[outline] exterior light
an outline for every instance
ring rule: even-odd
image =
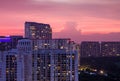
[[[104,74],[104,71],[102,70],[100,70],[100,74]]]

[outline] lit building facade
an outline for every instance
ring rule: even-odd
[[[22,39],[23,40],[19,40],[18,43],[17,49],[21,52],[26,54],[24,54],[24,59],[26,59],[24,63],[24,80],[27,81],[68,81],[78,81],[78,51],[76,50],[75,43],[71,42],[70,39],[58,39],[42,40],[38,40]],[[31,76],[32,78],[32,79],[30,78]],[[29,50],[30,49],[32,50]]]
[[[50,39],[46,40],[33,40],[33,47],[34,45],[33,50],[46,49],[68,49],[68,44],[70,43],[70,39]]]
[[[52,30],[49,24],[38,23],[34,22],[25,22],[25,36],[26,38],[35,39],[52,39]]]
[[[81,57],[96,57],[101,56],[100,53],[100,43],[99,42],[95,42],[91,41],[93,42],[89,41],[85,41],[81,43],[80,47],[80,51]]]
[[[5,56],[6,52],[4,52],[11,49],[11,38],[3,36],[0,36],[0,81],[6,81],[6,60]]]
[[[101,52],[102,56],[120,56],[120,42],[101,42]]]
[[[24,64],[23,60],[24,61],[23,55],[19,54],[17,49],[11,49],[13,50],[5,51],[2,53],[3,54],[5,55],[1,56],[1,53],[0,52],[0,57],[2,57],[4,59],[2,59],[0,58],[0,69],[1,72],[0,77],[0,81],[24,81],[24,77],[23,72],[24,74],[24,67],[23,69]]]
[[[33,61],[32,65],[33,69],[32,76],[32,81],[77,81],[78,78],[77,73],[78,66],[77,63],[78,61],[74,59],[78,59],[77,58],[76,52],[68,51],[67,53],[66,50],[48,50],[44,49],[46,50],[40,50],[36,52],[34,52],[33,56],[32,54]]]
[[[45,24],[33,22],[25,22],[25,38],[20,38],[14,37],[12,36],[8,41],[15,40],[11,45],[15,44],[13,48],[17,48],[15,49],[0,51],[0,81],[78,81],[78,57],[79,59],[77,47],[75,43],[69,39],[52,39],[52,29],[51,29],[49,24]],[[17,47],[16,45],[17,43]]]
[[[14,56],[15,53],[10,54],[12,53],[10,53],[6,55],[6,81],[17,81],[17,58],[15,54]]]

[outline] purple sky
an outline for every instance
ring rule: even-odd
[[[65,37],[69,37],[76,41],[87,40],[100,40],[119,41],[120,39],[120,0],[1,0],[0,5],[0,19],[1,17],[0,24],[0,35],[12,35],[19,34],[23,35],[24,33],[24,22],[27,21],[31,21],[43,23],[49,23],[51,26],[53,30],[53,36],[54,38]]]

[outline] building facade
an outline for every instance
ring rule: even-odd
[[[34,68],[32,74],[32,81],[77,81],[77,71],[78,65],[75,65],[78,63],[76,63],[77,61],[75,60],[77,57],[75,52],[69,52],[71,51],[66,52],[66,50],[40,50],[36,53],[35,51],[34,54],[32,56],[33,59],[32,66]]]
[[[23,36],[0,36],[0,51],[6,51],[11,49],[15,49],[17,45],[18,41],[19,40],[23,38]]]
[[[18,41],[18,45],[17,47],[20,52],[25,53],[24,55],[24,59],[28,59],[29,60],[25,60],[24,65],[24,80],[27,81],[78,81],[78,52],[74,46],[75,46],[74,43],[71,42],[70,39],[59,39],[41,40],[37,40],[23,39]],[[32,79],[29,78],[32,77]],[[34,49],[31,49],[32,48]],[[29,50],[30,49],[32,50]]]
[[[0,52],[0,81],[78,81],[78,52],[77,47],[75,43],[69,39],[52,39],[52,30],[49,24],[38,23],[34,22],[25,22],[25,38],[17,37],[13,36],[6,40],[6,38],[4,41],[13,41],[14,42],[10,43],[10,44],[14,46],[10,48],[14,48],[12,49],[1,51]],[[2,42],[4,40],[0,40]],[[16,45],[17,43],[17,47]],[[5,47],[6,49],[6,46]]]
[[[102,56],[120,56],[120,42],[101,42],[101,52]]]
[[[52,39],[52,30],[49,24],[38,23],[34,22],[25,22],[25,38],[36,39]]]
[[[17,67],[18,63],[17,62],[17,58],[16,53],[7,52],[9,53],[6,55],[6,81],[17,81]]]
[[[11,49],[13,50],[5,51],[1,54],[4,54],[2,57],[0,52],[0,56],[5,59],[1,59],[0,57],[0,62],[1,76],[0,74],[1,78],[0,76],[0,81],[24,81],[24,77],[23,73],[24,75],[24,70],[23,65],[24,67],[24,61],[23,63],[24,59],[22,56],[22,55],[19,54],[17,49]]]
[[[5,56],[6,52],[5,51],[3,52],[0,51],[0,81],[6,81],[6,61]]]
[[[11,47],[12,49],[16,49],[17,48],[18,40],[23,39],[23,36],[15,35],[17,36],[14,35],[9,37],[11,38]]]
[[[5,51],[11,49],[11,41],[12,41],[10,37],[2,36],[0,36],[0,51]]]
[[[101,56],[100,51],[100,43],[99,42],[95,42],[91,41],[93,42],[89,41],[83,41],[80,46],[80,51],[81,57],[96,57]]]

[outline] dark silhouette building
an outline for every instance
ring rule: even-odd
[[[0,36],[0,51],[10,50],[10,49],[14,48],[15,49],[17,45],[18,40],[23,38],[23,36]]]
[[[10,36],[11,40],[11,48],[14,48],[15,49],[18,43],[18,40],[23,39],[23,36],[19,36],[15,35],[17,36]]]
[[[11,38],[10,37],[0,36],[0,51],[3,51],[11,49]]]

